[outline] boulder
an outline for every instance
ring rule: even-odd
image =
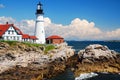
[[[69,45],[66,43],[63,43],[55,45],[56,49],[54,49],[50,51],[48,51],[48,53],[50,57],[51,59],[52,57],[52,60],[58,59],[59,61],[63,61],[68,59],[69,58],[74,55],[75,51],[74,48],[73,50],[71,46],[67,46]]]
[[[84,50],[80,50],[78,53],[79,58],[81,62],[86,62],[86,59],[88,63],[89,61],[91,64],[91,60],[92,62],[101,61],[107,61],[111,59],[114,60],[117,58],[117,53],[115,51],[111,50],[106,46],[105,46],[98,44],[95,44],[87,46]]]

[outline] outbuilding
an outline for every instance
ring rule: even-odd
[[[46,38],[46,43],[49,44],[59,44],[64,42],[64,38],[60,36],[56,35],[53,35]]]

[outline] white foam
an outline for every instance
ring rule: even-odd
[[[98,76],[98,74],[96,73],[90,72],[92,73],[86,73],[82,74],[78,77],[75,78],[75,80],[81,80],[93,77]]]

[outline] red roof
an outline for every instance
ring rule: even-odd
[[[46,38],[47,39],[63,39],[63,37],[57,35],[53,35]]]
[[[8,24],[4,25],[0,25],[0,36],[1,36],[7,31],[11,24]]]
[[[29,35],[27,34],[22,34],[22,38],[25,39],[29,39]]]
[[[30,36],[27,34],[23,34],[22,37],[24,39],[32,39],[36,40],[38,38],[35,36]]]
[[[14,26],[12,27],[19,33],[17,34],[21,34],[22,36],[22,31],[20,31],[20,29],[16,27],[12,24],[7,24],[1,25],[0,23],[0,36],[1,36],[8,30],[10,26]]]
[[[37,37],[35,36],[30,36],[30,39],[35,39],[36,41]]]
[[[21,30],[18,28],[14,26],[13,26],[16,31],[17,29],[17,31],[21,36],[23,34]]]

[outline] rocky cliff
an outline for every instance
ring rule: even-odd
[[[78,53],[78,54],[74,55],[75,50],[71,48],[73,47],[67,45],[67,43],[65,43],[58,45],[54,45],[54,48],[46,50],[45,51],[46,47],[45,45],[39,46],[38,45],[34,46],[28,45],[18,42],[13,45],[14,44],[9,44],[4,42],[0,42],[0,80],[43,80],[47,78],[50,78],[57,75],[58,74],[64,72],[66,68],[71,68],[72,71],[74,71],[76,77],[83,73],[99,72],[103,72],[120,73],[120,54],[119,54],[113,50],[111,50],[106,46],[101,45],[97,44],[87,46],[84,50],[80,50]]]
[[[40,80],[44,78],[44,77],[49,78],[55,75],[60,72],[64,71],[65,69],[65,65],[61,65],[65,62],[63,61],[67,61],[68,58],[74,55],[74,49],[73,49],[69,46],[67,46],[67,43],[63,43],[59,45],[55,45],[54,44],[55,48],[48,51],[45,51],[45,47],[48,45],[40,46],[31,46],[27,44],[28,45],[19,42],[15,43],[9,44],[5,42],[0,42],[0,80],[12,79],[21,80],[27,80],[36,79]]]

